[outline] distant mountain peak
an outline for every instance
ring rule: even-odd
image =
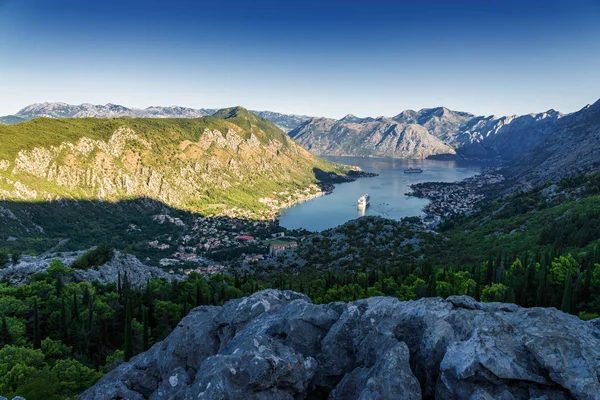
[[[347,115],[340,119],[339,122],[354,123],[366,122],[365,121],[365,120],[370,119],[372,120],[372,118],[362,118],[357,116],[353,114],[347,114]]]

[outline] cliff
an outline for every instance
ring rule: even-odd
[[[479,303],[469,297],[424,298],[417,301],[401,302],[394,298],[378,297],[348,303],[314,304],[304,295],[288,291],[265,290],[243,299],[233,300],[220,307],[200,307],[192,310],[166,339],[105,375],[97,384],[82,394],[79,399],[290,399],[432,399],[600,399],[600,323],[593,321],[586,322],[552,308],[521,308],[513,304]]]

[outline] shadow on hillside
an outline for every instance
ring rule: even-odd
[[[95,200],[64,200],[45,202],[15,201],[0,201],[0,249],[6,249],[10,251],[31,252],[39,254],[51,248],[63,239],[69,239],[68,243],[60,247],[62,251],[78,250],[105,243],[118,249],[140,254],[148,253],[148,242],[158,240],[172,243],[177,239],[190,232],[195,220],[205,215],[175,208],[157,200],[142,197],[114,202]],[[361,171],[350,171],[348,176],[313,168],[314,177],[323,190],[332,190],[334,183],[351,182],[362,176],[372,176]],[[224,217],[216,217],[225,230],[229,226],[242,226],[247,219]],[[167,215],[174,218],[176,222],[157,223],[156,215]],[[267,229],[282,230],[276,222]]]
[[[177,243],[183,243],[182,239],[185,235],[202,234],[201,230],[193,230],[195,222],[204,215],[174,208],[148,197],[115,202],[62,200],[54,202],[26,202],[0,201],[0,249],[39,254],[53,247],[62,239],[71,239],[56,251],[71,251],[84,249],[104,242],[113,247],[139,256],[160,257],[169,257],[177,248]],[[250,225],[253,233],[259,233],[264,236],[281,229],[277,223],[255,225],[252,220],[224,217],[213,217],[210,221],[218,225],[220,230],[229,230],[233,232],[244,232]],[[150,248],[149,243],[157,240],[161,243],[171,243],[169,251]]]

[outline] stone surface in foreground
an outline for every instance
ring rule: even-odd
[[[312,304],[306,296],[289,291],[265,290],[246,298],[230,301],[221,307],[204,306],[194,309],[165,340],[107,374],[94,386],[81,395],[80,399],[318,399],[412,399],[427,398],[450,399],[600,399],[600,323],[596,321],[585,322],[552,308],[521,308],[513,304],[479,303],[470,297],[430,298],[407,302],[388,297],[377,297],[350,303]]]

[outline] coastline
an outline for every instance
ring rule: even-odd
[[[488,197],[486,189],[494,185],[504,181],[504,176],[494,170],[488,170],[474,176],[455,182],[423,182],[410,185],[410,191],[405,195],[420,198],[427,198],[430,202],[422,209],[426,216],[421,218],[422,223],[431,227],[436,226],[448,218],[458,215],[469,215],[473,213],[478,203]]]

